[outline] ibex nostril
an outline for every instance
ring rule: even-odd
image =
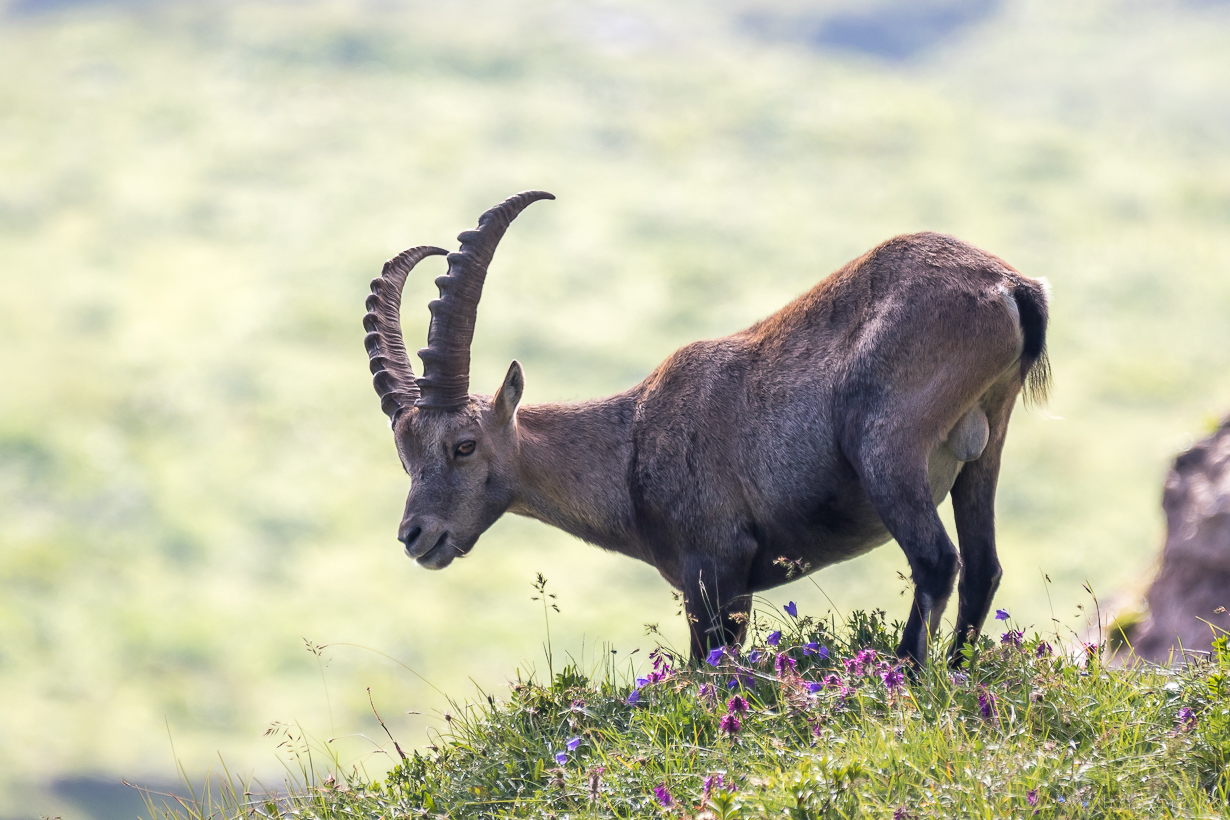
[[[422,528],[418,526],[414,527],[401,539],[407,548],[413,545],[416,540],[422,532]]]

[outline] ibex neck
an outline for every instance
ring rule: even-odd
[[[635,556],[641,554],[636,540],[629,484],[635,399],[628,393],[609,398],[574,404],[545,404],[522,407],[518,412],[520,452],[520,485],[510,511],[543,521],[599,546]]]

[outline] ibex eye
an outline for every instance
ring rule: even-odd
[[[465,456],[472,454],[476,448],[476,441],[468,440],[458,444],[455,451],[456,455]]]

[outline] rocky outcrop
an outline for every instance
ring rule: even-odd
[[[1149,616],[1129,637],[1136,656],[1158,664],[1181,663],[1196,653],[1209,653],[1213,638],[1230,628],[1230,541],[1230,417],[1226,418],[1213,434],[1178,456],[1166,480],[1163,503],[1169,529],[1158,574],[1146,595]]]

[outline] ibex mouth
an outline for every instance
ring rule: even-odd
[[[428,551],[417,557],[416,561],[422,566],[428,569],[441,569],[448,565],[457,555],[457,551],[450,542],[448,532],[444,532]]]

